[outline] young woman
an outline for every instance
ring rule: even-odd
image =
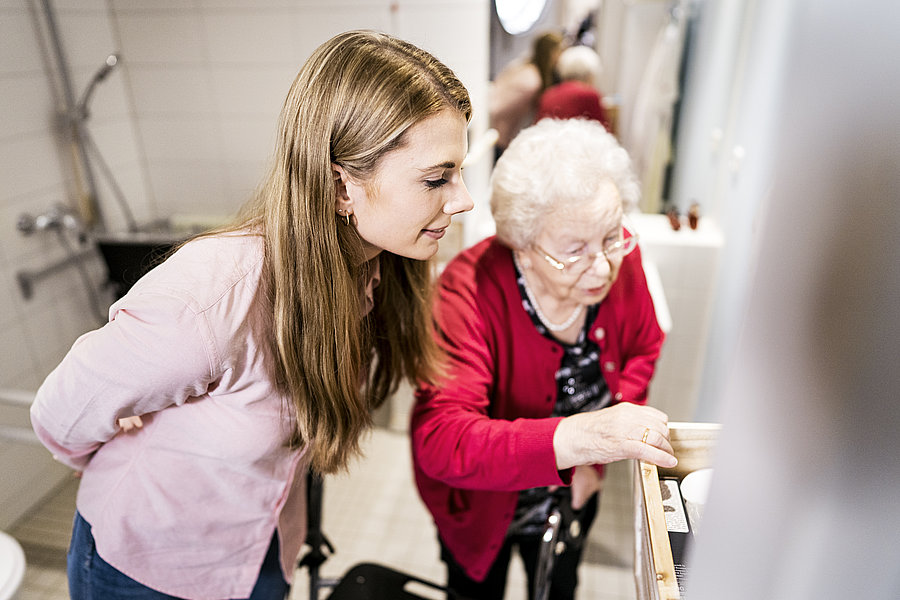
[[[460,174],[471,107],[467,91],[450,70],[426,52],[387,35],[359,31],[340,34],[317,49],[298,74],[284,103],[272,168],[257,195],[234,225],[190,240],[110,308],[110,323],[81,337],[39,390],[31,413],[36,433],[59,460],[82,472],[69,559],[70,592],[73,599],[160,598],[284,598],[305,533],[304,471],[307,466],[323,473],[341,470],[358,451],[358,436],[371,424],[370,413],[402,378],[433,380],[438,368],[430,321],[428,260],[454,215],[473,206]]]

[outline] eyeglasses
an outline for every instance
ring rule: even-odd
[[[624,237],[626,228],[623,224],[618,241],[607,244],[600,252],[576,254],[563,260],[556,259],[538,245],[534,246],[536,250],[540,251],[549,264],[557,270],[571,275],[580,274],[588,270],[601,255],[612,265],[620,261],[637,247],[639,235],[629,228],[630,237]]]

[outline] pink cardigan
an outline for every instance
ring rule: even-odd
[[[440,342],[449,356],[449,381],[439,387],[420,386],[411,420],[411,439],[416,481],[420,495],[433,516],[440,535],[458,563],[476,580],[483,579],[497,555],[514,513],[519,489],[570,483],[571,471],[558,472],[551,440],[560,418],[550,417],[557,396],[555,373],[561,361],[561,346],[538,333],[521,303],[510,250],[491,237],[457,256],[442,273],[436,300],[436,315],[441,331]],[[601,348],[601,369],[615,401],[645,403],[648,385],[663,340],[637,250],[625,258],[618,279],[601,305],[588,334]]]
[[[165,593],[194,600],[249,597],[275,528],[279,530],[283,574],[290,582],[294,561],[304,541],[306,524],[304,453],[285,447],[291,425],[280,395],[271,382],[273,359],[269,352],[270,322],[258,299],[264,248],[260,237],[230,235],[191,242],[141,280],[110,309],[110,321],[103,328],[84,334],[40,388],[32,409],[32,422],[40,439],[60,461],[83,472],[77,500],[78,510],[91,525],[99,556],[135,580]],[[128,415],[143,415],[144,429],[120,434],[115,420]]]

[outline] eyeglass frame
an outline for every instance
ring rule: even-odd
[[[624,236],[616,242],[598,252],[575,256],[571,257],[565,261],[558,260],[537,244],[533,244],[533,247],[541,253],[546,261],[555,269],[560,272],[569,273],[568,269],[577,264],[582,260],[589,259],[585,271],[589,270],[596,260],[602,255],[612,267],[614,260],[618,261],[622,260],[636,248],[639,239],[639,235],[633,228],[628,226],[624,218],[620,226],[624,235],[625,230],[632,235],[628,237]],[[614,259],[609,255],[612,250],[625,249],[628,244],[631,244],[620,256]]]

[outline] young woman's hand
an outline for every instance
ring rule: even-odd
[[[572,478],[571,487],[571,505],[574,510],[580,510],[595,492],[601,492],[603,480],[594,467],[582,465],[575,467]]]
[[[118,424],[122,431],[127,433],[133,429],[138,429],[143,427],[143,423],[140,416],[133,416],[129,417],[118,419]]]

